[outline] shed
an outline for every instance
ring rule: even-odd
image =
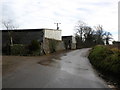
[[[62,36],[62,40],[64,43],[66,49],[76,49],[76,40],[74,36]]]

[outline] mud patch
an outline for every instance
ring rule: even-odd
[[[83,68],[76,68],[79,70],[87,70],[89,69]]]
[[[63,52],[58,52],[50,54],[50,56],[46,56],[46,58],[38,62],[38,64],[46,66],[54,66],[54,62],[55,63],[59,61],[63,59],[61,59],[62,56],[66,56],[67,54],[66,53],[71,51],[61,51]]]
[[[51,63],[55,63],[55,60],[44,60],[46,61],[42,61],[38,62],[38,64],[46,66],[51,66]]]
[[[70,61],[64,61],[67,63],[73,63]]]

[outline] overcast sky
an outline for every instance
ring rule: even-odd
[[[108,31],[112,33],[116,41],[118,37],[118,1],[120,0],[1,0],[0,3],[0,7],[2,7],[2,13],[0,13],[0,17],[2,17],[2,20],[12,19],[19,27],[20,28],[29,28],[27,29],[34,28],[45,28],[56,29],[56,25],[53,23],[58,22],[62,23],[59,26],[62,31],[62,35],[72,35],[74,32],[74,27],[77,23],[80,20],[85,22],[90,26],[92,27],[98,25],[98,24],[103,25],[104,30]]]

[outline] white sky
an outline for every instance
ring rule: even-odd
[[[62,31],[62,35],[72,35],[74,32],[74,26],[76,25],[77,21],[81,20],[85,22],[90,26],[92,27],[97,25],[99,24],[103,25],[104,30],[111,32],[113,34],[113,38],[116,40],[118,40],[118,1],[120,0],[4,0],[0,1],[0,8],[2,5],[2,13],[0,13],[0,18],[1,16],[2,20],[12,19],[19,27],[20,28],[29,28],[27,29],[34,28],[49,28],[56,29],[56,25],[53,23],[58,22],[62,23],[59,26]],[[1,30],[1,26],[0,28]]]

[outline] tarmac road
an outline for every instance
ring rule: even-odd
[[[36,61],[32,60],[35,62],[26,62],[23,64],[13,72],[12,72],[7,75],[3,76],[3,88],[108,88],[107,84],[100,78],[92,67],[87,57],[89,52],[90,48],[84,48],[86,49],[74,50],[63,54],[56,55],[56,57],[50,58],[48,58],[48,60],[39,61],[39,64],[37,59]],[[21,59],[20,55],[19,58],[20,59]]]

